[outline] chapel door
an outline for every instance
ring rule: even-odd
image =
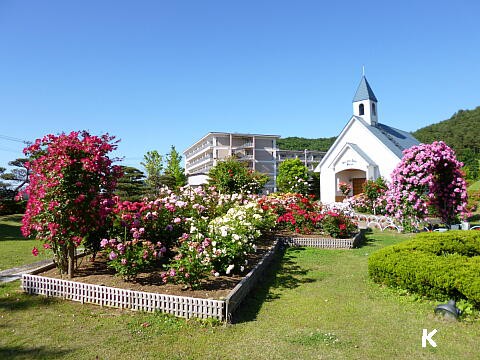
[[[352,187],[353,195],[357,195],[363,193],[363,185],[366,181],[366,178],[353,178],[352,181]]]

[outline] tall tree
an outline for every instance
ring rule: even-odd
[[[11,195],[12,201],[18,193],[29,181],[30,172],[27,165],[29,159],[23,158],[19,158],[9,162],[9,166],[15,167],[11,171],[6,173],[4,171],[0,176],[3,180],[10,181],[16,184]]]
[[[209,184],[216,186],[220,192],[231,194],[234,193],[260,193],[266,183],[268,182],[269,178],[267,175],[249,169],[245,163],[241,162],[233,157],[230,157],[216,164],[208,173],[209,179]]]
[[[175,146],[172,145],[170,153],[167,154],[167,161],[165,171],[165,175],[171,175],[175,180],[175,186],[178,187],[184,186],[186,183],[186,178],[185,171],[183,167],[181,167],[182,156],[176,151]]]
[[[134,201],[140,201],[145,193],[145,177],[144,173],[140,170],[134,167],[122,166],[122,171],[123,175],[117,182],[116,194],[123,200]]]
[[[308,180],[308,170],[300,159],[288,159],[279,164],[278,170],[277,181],[278,190],[281,192],[290,192],[294,193],[307,194],[309,189]]]
[[[75,266],[75,248],[80,245],[88,234],[102,227],[109,213],[112,209],[111,196],[121,172],[120,167],[112,165],[112,161],[107,154],[117,148],[114,138],[106,134],[99,137],[91,136],[87,131],[48,136],[38,140],[32,145],[25,149],[25,154],[30,155],[32,160],[29,164],[32,173],[27,193],[29,195],[26,212],[23,218],[22,233],[26,236],[31,236],[41,240],[54,252],[57,265],[62,273],[68,273],[69,277],[73,277]]]
[[[144,162],[141,162],[141,164],[145,169],[147,174],[146,183],[155,194],[158,192],[162,185],[161,178],[163,174],[163,158],[161,154],[156,150],[152,150],[147,152],[144,156]]]
[[[0,182],[0,200],[1,200],[12,197],[11,196],[11,190],[9,189],[9,185],[7,182],[1,181]],[[2,167],[0,167],[0,179],[3,179],[4,172],[6,171],[6,168]]]

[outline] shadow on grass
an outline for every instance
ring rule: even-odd
[[[367,229],[363,237],[360,248],[361,247],[365,247],[374,246],[381,240],[378,240],[374,235],[373,237],[373,232],[371,229]]]
[[[53,304],[57,302],[57,299],[52,298],[39,295],[32,295],[11,293],[7,296],[0,297],[0,310],[11,311],[19,311],[24,310],[30,308],[36,308],[44,306],[48,306]],[[0,359],[4,359],[1,357],[0,355]]]
[[[25,238],[24,238],[20,230],[20,227],[15,225],[4,224],[0,224],[0,241],[11,240],[18,240],[20,241],[25,240],[29,240]]]
[[[285,249],[280,249],[275,258],[266,270],[258,284],[253,288],[249,295],[235,312],[232,318],[232,323],[238,323],[247,322],[255,320],[264,302],[272,301],[281,298],[281,290],[289,289],[293,289],[303,284],[315,282],[318,279],[308,277],[308,270],[303,269],[294,261],[295,254],[306,249],[298,246],[297,248],[289,248],[287,252]]]
[[[57,349],[50,349],[44,346],[38,347],[4,346],[0,348],[0,359],[33,359],[31,358],[40,359],[53,359],[62,358],[72,351],[71,350]]]

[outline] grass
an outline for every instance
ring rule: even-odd
[[[363,247],[353,250],[326,250],[306,248],[290,248],[272,266],[261,283],[239,309],[232,325],[220,326],[213,322],[187,321],[160,314],[139,313],[79,304],[61,300],[23,294],[18,288],[19,282],[0,285],[0,358],[17,359],[118,359],[308,359],[454,359],[477,359],[479,354],[480,323],[478,319],[453,323],[435,317],[432,312],[436,302],[421,300],[379,286],[368,280],[367,263],[369,255],[381,247],[403,241],[410,236],[393,233],[372,233]],[[438,330],[434,338],[438,347],[421,348],[422,329]]]
[[[48,258],[46,254],[42,252],[36,257],[32,255],[32,250],[34,246],[39,247],[39,241],[26,239],[21,235],[20,226],[22,215],[9,215],[7,216],[0,216],[0,271],[25,264],[28,264],[47,259]]]
[[[480,181],[477,181],[473,183],[468,187],[468,191],[479,191],[480,189]]]

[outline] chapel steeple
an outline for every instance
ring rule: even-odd
[[[360,117],[364,120],[370,125],[375,126],[378,122],[378,118],[377,99],[366,78],[364,73],[353,99],[353,115]]]

